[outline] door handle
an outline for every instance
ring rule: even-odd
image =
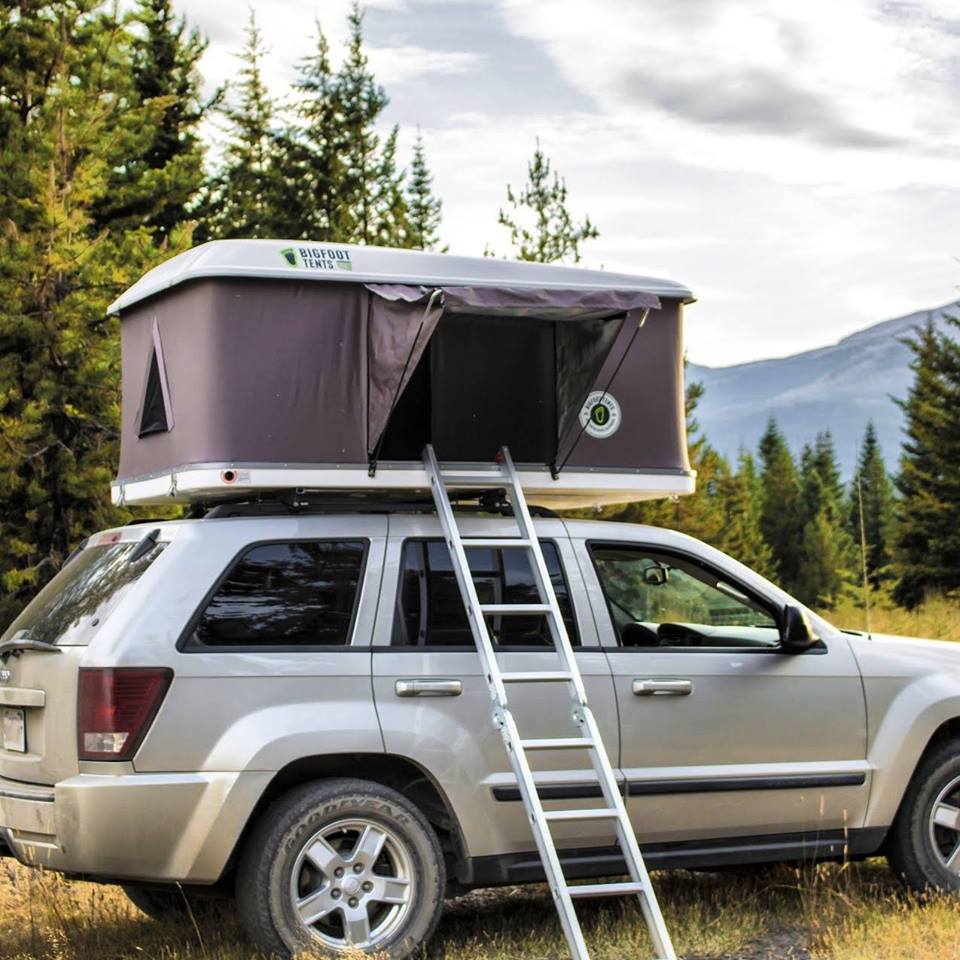
[[[686,679],[650,678],[646,679],[634,679],[632,686],[633,694],[637,696],[687,696],[692,694],[694,688],[692,680]]]
[[[395,683],[395,692],[398,697],[430,697],[459,696],[462,692],[462,681],[454,679],[449,679],[427,678],[428,679],[398,679]]]

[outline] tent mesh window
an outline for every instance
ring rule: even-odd
[[[159,362],[156,349],[152,349],[151,356],[138,432],[139,437],[168,431],[170,427],[168,422]]]

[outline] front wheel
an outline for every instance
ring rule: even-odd
[[[919,892],[931,889],[955,893],[960,892],[960,741],[953,740],[937,748],[922,760],[905,795],[888,839],[887,855],[891,866],[909,887]]]
[[[266,952],[287,956],[310,951],[336,956],[352,951],[383,953],[392,960],[411,957],[432,934],[439,919],[446,879],[443,856],[435,833],[421,812],[397,791],[367,781],[339,779],[305,785],[280,798],[264,814],[245,846],[238,870],[237,896],[241,917],[251,939]]]

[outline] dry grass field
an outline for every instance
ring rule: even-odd
[[[960,960],[960,902],[940,897],[914,898],[905,896],[881,861],[857,864],[745,869],[718,873],[662,872],[654,877],[680,956],[695,960]],[[181,922],[158,924],[140,914],[117,887],[65,882],[56,876],[27,870],[0,860],[0,960],[257,960],[240,935],[235,918],[229,910],[215,911]],[[429,955],[436,960],[547,960],[566,956],[550,901],[542,887],[479,892],[450,903]],[[590,901],[581,910],[596,960],[652,957],[635,907]],[[960,606],[940,600],[913,614],[877,606],[871,614],[874,631],[960,640]],[[863,612],[852,605],[831,615],[838,626],[863,628]]]

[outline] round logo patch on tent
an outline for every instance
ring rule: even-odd
[[[605,439],[616,433],[620,425],[622,417],[620,405],[611,393],[600,391],[593,391],[586,400],[579,414],[580,423],[588,435],[600,439]]]

